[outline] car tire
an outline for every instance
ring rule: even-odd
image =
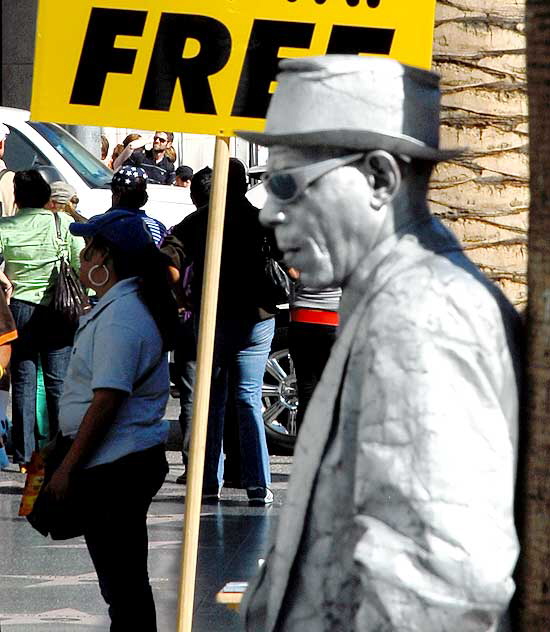
[[[296,378],[293,363],[288,348],[287,327],[278,327],[275,333],[266,367],[262,392],[262,409],[268,447],[271,454],[282,455],[293,455],[296,434],[296,418],[298,401],[296,386]]]

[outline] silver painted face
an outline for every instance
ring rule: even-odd
[[[345,165],[332,170],[314,181],[300,196],[283,206],[270,194],[260,215],[263,225],[274,227],[278,245],[284,254],[284,260],[287,265],[300,270],[302,283],[310,287],[335,287],[344,285],[345,281],[368,251],[373,232],[375,219],[370,203],[373,197],[373,191],[364,175],[354,165]],[[267,173],[308,165],[328,159],[334,156],[310,150],[306,151],[288,147],[279,146],[270,149]]]

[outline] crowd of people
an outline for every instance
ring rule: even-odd
[[[144,150],[145,140],[132,134],[113,152],[112,207],[87,220],[78,213],[78,194],[67,182],[49,182],[35,169],[13,173],[13,207],[0,218],[0,377],[7,396],[1,416],[6,417],[9,359],[12,397],[11,463],[24,474],[40,441],[37,389],[44,382],[49,440],[61,435],[73,443],[47,485],[46,491],[59,502],[76,491],[87,501],[79,507],[83,522],[83,533],[112,621],[111,631],[127,629],[130,622],[140,629],[155,630],[155,610],[147,573],[146,511],[168,472],[163,448],[168,434],[164,416],[170,385],[167,351],[174,349],[179,376],[184,465],[187,465],[203,272],[212,171],[208,166],[194,173],[189,166],[174,167],[170,132],[156,132],[151,150]],[[274,332],[276,306],[264,289],[266,241],[276,253],[273,232],[260,226],[259,211],[247,199],[247,173],[240,160],[230,159],[226,212],[203,491],[203,499],[219,500],[224,486],[224,430],[227,402],[235,402],[241,479],[228,483],[245,490],[249,503],[265,506],[273,503],[269,458],[262,413],[262,382]],[[188,187],[197,210],[175,226],[168,228],[144,212],[149,182]],[[52,299],[63,256],[88,292],[93,307],[81,316],[77,326],[69,327]],[[112,483],[130,473],[135,484],[124,490],[125,503],[121,506],[118,487]],[[246,270],[246,289],[243,293],[243,266]],[[6,127],[2,144],[10,133]],[[186,483],[185,473],[177,482]]]
[[[273,499],[261,401],[262,378],[273,336],[276,302],[268,290],[266,258],[282,257],[296,282],[291,299],[291,345],[295,352],[300,398],[309,402],[298,437],[291,479],[273,543],[258,574],[249,587],[242,607],[245,630],[372,632],[382,630],[501,632],[510,630],[508,606],[514,591],[513,571],[520,551],[514,520],[514,486],[518,449],[522,335],[520,318],[501,291],[490,283],[467,257],[451,232],[431,215],[426,197],[432,167],[461,153],[439,148],[439,89],[436,75],[389,59],[332,55],[284,60],[263,132],[239,132],[244,139],[270,147],[266,177],[267,202],[260,213],[246,198],[246,169],[237,159],[230,159],[203,489],[203,497],[220,500],[225,480],[223,437],[227,403],[234,399],[238,418],[242,485],[251,504],[269,505]],[[194,344],[199,320],[212,171],[204,167],[190,178],[190,196],[198,209],[168,231],[143,213],[147,182],[187,182],[190,173],[173,168],[170,133],[156,131],[150,151],[142,138],[128,137],[113,160],[112,208],[86,222],[63,219],[60,232],[53,229],[51,188],[33,169],[13,175],[15,214],[0,219],[0,247],[6,266],[0,278],[0,379],[12,352],[14,410],[15,460],[24,467],[32,441],[32,409],[24,401],[35,394],[37,356],[41,356],[53,423],[72,443],[45,490],[62,500],[77,486],[86,502],[82,510],[83,532],[112,621],[111,632],[129,629],[156,630],[155,609],[147,572],[147,508],[166,475],[164,410],[170,389],[166,352],[176,347],[188,383],[180,420],[185,438],[189,433],[188,404],[193,392]],[[65,330],[57,341],[50,289],[60,252],[66,253],[85,287],[95,293],[96,305],[81,317],[76,333]],[[122,510],[116,481],[132,478]],[[3,303],[11,300],[13,320]]]
[[[0,279],[19,334],[13,348],[11,371],[13,406],[13,461],[24,473],[40,436],[37,428],[42,427],[37,396],[42,385],[45,391],[47,426],[50,440],[59,429],[59,402],[76,332],[63,326],[51,304],[60,257],[63,253],[76,272],[80,270],[83,241],[71,224],[88,224],[78,212],[78,194],[71,185],[61,181],[48,183],[37,170],[15,173],[2,183],[14,188],[13,205],[0,217]],[[218,318],[204,488],[205,496],[218,498],[223,484],[223,435],[227,398],[236,405],[240,443],[240,480],[230,482],[246,489],[251,502],[271,504],[269,460],[262,414],[261,392],[263,375],[273,336],[276,306],[270,303],[262,289],[264,242],[268,238],[276,251],[272,232],[261,228],[257,210],[246,200],[247,182],[245,166],[235,158],[230,165]],[[179,330],[175,340],[175,363],[181,402],[180,420],[183,438],[183,459],[186,466],[190,434],[197,337],[209,197],[212,172],[208,166],[194,174],[190,167],[183,165],[176,167],[172,132],[155,131],[149,150],[144,148],[151,139],[131,133],[110,154],[107,137],[101,137],[101,158],[113,168],[111,213],[129,212],[139,218],[166,261],[173,292],[179,303]],[[163,183],[188,188],[197,210],[176,226],[168,228],[145,213],[148,183]],[[87,276],[80,279],[98,295],[97,279],[101,280],[101,271],[93,270],[93,282]],[[241,290],[243,257],[251,276],[244,296]],[[9,129],[2,125],[1,154],[8,140]],[[61,220],[61,237],[56,232],[55,213]],[[235,297],[239,297],[239,308],[235,311]],[[186,472],[177,482],[185,483]]]
[[[162,184],[172,184],[182,187],[189,187],[193,171],[189,166],[181,165],[176,169],[175,164],[177,157],[173,144],[174,136],[173,132],[163,131],[156,131],[152,137],[142,135],[137,133],[128,134],[123,141],[115,146],[109,158],[109,142],[105,135],[101,135],[101,159],[107,166],[116,172],[124,165],[138,166],[144,169],[151,183]]]

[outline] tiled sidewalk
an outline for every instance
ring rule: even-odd
[[[0,627],[3,632],[34,632],[38,624],[40,632],[95,632],[108,630],[105,605],[99,593],[97,580],[82,538],[56,543],[44,538],[32,529],[25,519],[16,517],[24,477],[16,472],[0,472]],[[202,504],[201,524],[193,632],[237,631],[241,629],[238,615],[215,602],[215,594],[227,581],[248,579],[255,572],[258,558],[263,557],[271,531],[283,501],[291,462],[290,457],[271,457],[274,480],[275,504],[270,507],[249,507],[243,490],[223,490],[221,503]],[[175,632],[185,487],[173,483],[182,470],[177,452],[169,452],[171,466],[167,480],[151,506],[149,518],[150,560],[149,569],[157,607],[158,627],[160,632]]]

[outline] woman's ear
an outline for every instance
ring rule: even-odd
[[[367,154],[364,162],[367,179],[373,190],[373,198],[371,204],[375,210],[379,210],[393,199],[400,188],[402,179],[401,174],[401,170],[397,161],[392,155],[384,150],[375,150]]]

